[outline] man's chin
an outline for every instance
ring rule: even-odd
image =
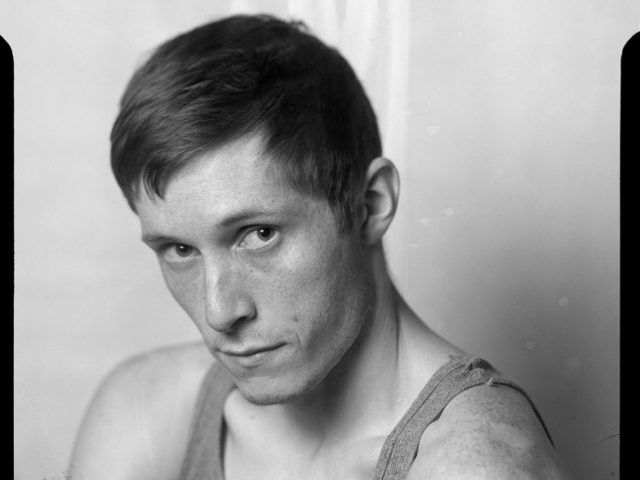
[[[265,406],[290,403],[300,399],[309,393],[313,389],[313,385],[307,384],[296,385],[291,383],[281,386],[274,382],[267,384],[260,384],[263,382],[258,382],[249,384],[238,383],[236,386],[243,397],[249,402],[255,405]]]

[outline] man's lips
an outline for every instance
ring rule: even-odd
[[[237,349],[231,348],[220,349],[221,356],[227,361],[223,360],[230,368],[234,369],[233,365],[237,368],[244,370],[257,368],[260,366],[273,361],[279,356],[281,349],[285,345],[284,343],[272,344],[274,345],[245,347]]]
[[[249,357],[260,353],[267,352],[275,350],[279,348],[284,344],[280,343],[275,345],[265,346],[247,347],[238,349],[234,349],[230,348],[226,349],[219,349],[220,352],[226,355],[233,357]]]

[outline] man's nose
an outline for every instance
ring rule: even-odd
[[[247,288],[247,284],[241,273],[228,266],[209,264],[205,269],[204,291],[206,320],[209,326],[219,332],[231,332],[239,322],[253,319],[256,314],[255,306]]]

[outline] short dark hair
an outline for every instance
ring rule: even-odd
[[[324,44],[310,33],[302,22],[288,22],[266,15],[238,15],[212,22],[182,34],[160,45],[132,77],[120,101],[120,111],[111,133],[111,165],[116,178],[132,209],[142,183],[147,193],[161,197],[168,178],[196,155],[248,134],[259,133],[264,137],[264,152],[276,161],[285,177],[295,189],[327,198],[341,229],[352,228],[354,198],[371,160],[381,155],[382,147],[375,114],[361,84],[353,70],[337,50]]]

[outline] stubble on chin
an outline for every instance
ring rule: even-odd
[[[237,385],[238,390],[245,400],[254,405],[261,406],[281,405],[282,404],[293,403],[309,395],[316,387],[319,382],[307,381],[306,383],[293,388],[290,384],[286,389],[282,388],[278,390],[270,391],[265,391],[265,389],[259,389],[262,391],[254,391],[255,389],[245,387],[241,384]]]

